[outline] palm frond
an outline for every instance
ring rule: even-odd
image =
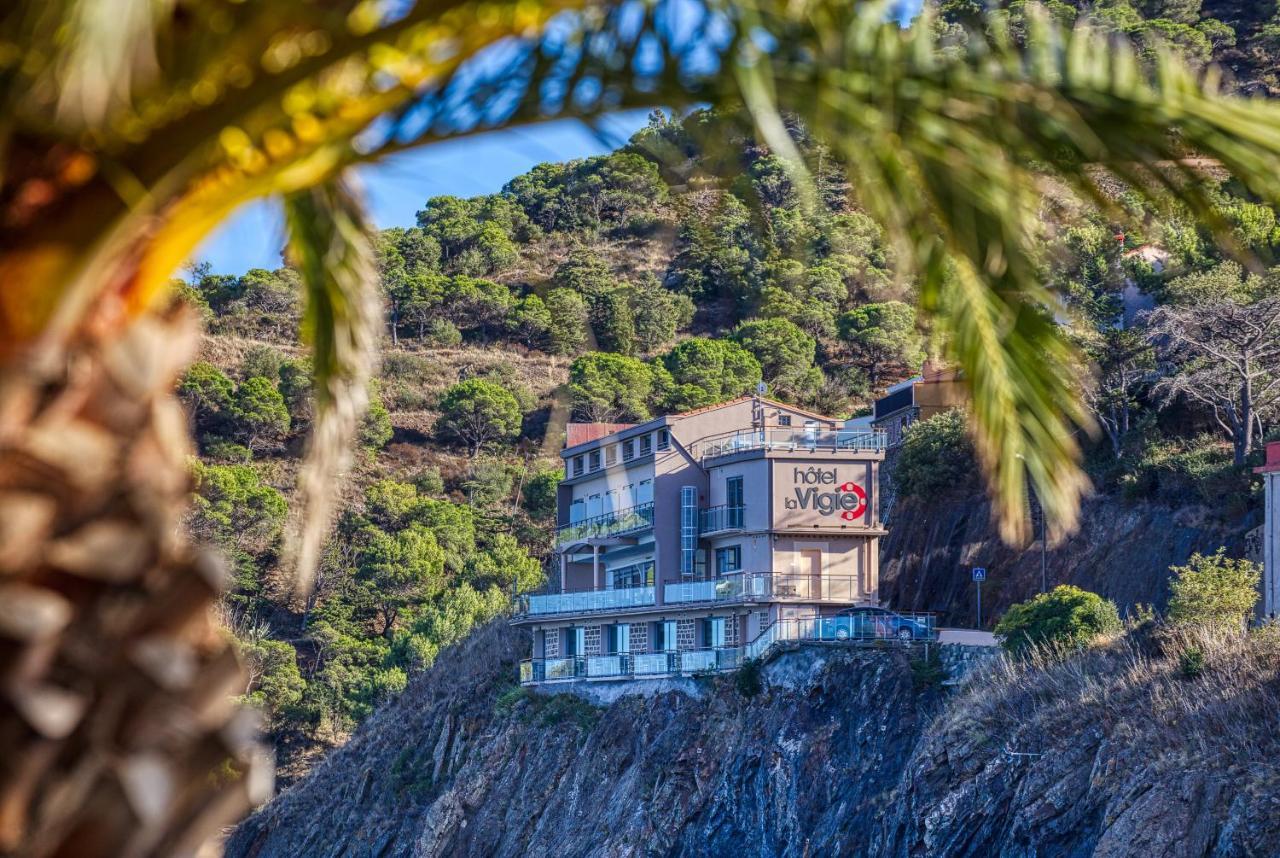
[[[367,402],[367,390],[376,356],[376,341],[381,319],[372,247],[362,207],[351,189],[339,178],[287,196],[284,203],[289,236],[288,251],[304,285],[302,337],[310,349],[313,368],[314,415],[308,450],[299,475],[301,509],[297,525],[292,529],[289,550],[298,589],[305,592],[312,581],[324,531],[329,522],[337,477],[349,466],[352,445]]]
[[[1012,542],[1027,537],[1027,476],[1057,534],[1074,530],[1087,481],[1081,468],[1078,434],[1093,427],[1077,393],[1086,364],[1055,323],[1057,300],[1044,286],[1035,248],[1043,178],[1049,176],[1120,218],[1118,202],[1102,188],[1105,174],[1118,177],[1153,207],[1178,199],[1231,246],[1198,180],[1199,157],[1220,165],[1266,200],[1280,201],[1280,106],[1221,96],[1210,79],[1200,79],[1172,52],[1159,53],[1154,68],[1145,70],[1129,45],[1082,26],[1067,34],[1033,13],[1026,48],[976,38],[962,56],[946,57],[926,20],[906,30],[888,19],[886,3],[812,2],[757,5],[758,25],[776,47],[752,53],[753,80],[769,80],[746,99],[766,140],[776,135],[778,111],[792,111],[845,158],[861,202],[884,224],[899,246],[899,258],[919,277],[920,303],[941,330],[949,356],[961,369],[972,395],[978,449],[993,491],[1001,533]]]

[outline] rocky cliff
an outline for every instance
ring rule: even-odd
[[[968,570],[975,565],[987,568],[989,574],[983,588],[984,626],[1010,606],[1039,592],[1041,573],[1040,543],[1016,549],[1002,543],[992,525],[990,504],[981,494],[928,500],[904,499],[895,504],[888,536],[881,543],[881,596],[898,610],[939,612],[945,625],[973,626],[975,619],[975,589]],[[1148,502],[1130,502],[1111,495],[1100,495],[1085,502],[1079,532],[1046,552],[1047,585],[1072,584],[1113,599],[1123,611],[1143,602],[1162,608],[1168,597],[1169,566],[1184,563],[1196,550],[1207,554],[1224,545],[1234,557],[1259,552],[1250,535],[1261,523],[1260,512],[1226,520],[1200,504],[1176,509]]]
[[[927,666],[900,649],[808,648],[782,654],[763,667],[758,694],[733,677],[668,684],[597,707],[571,695],[530,695],[511,688],[514,665],[528,643],[522,633],[494,624],[453,650],[305,779],[240,826],[226,844],[230,858],[284,858],[288,856],[604,856],[649,855],[799,856],[1272,855],[1280,842],[1280,799],[1273,765],[1280,734],[1275,641],[1265,653],[1213,650],[1203,677],[1186,681],[1177,672],[1176,658],[1125,642],[1065,665],[989,671],[967,689],[947,692]]]

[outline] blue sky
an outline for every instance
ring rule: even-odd
[[[563,120],[536,126],[500,130],[465,139],[435,144],[360,170],[367,203],[375,224],[380,227],[413,225],[415,214],[429,197],[443,195],[472,196],[496,192],[512,178],[543,162],[568,160],[610,152],[646,123],[649,110],[634,110],[607,116],[594,128],[576,120]],[[217,273],[238,274],[255,267],[272,269],[278,267],[284,239],[278,206],[271,201],[248,204],[232,216],[197,250],[196,259],[210,262]]]

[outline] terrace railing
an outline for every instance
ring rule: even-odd
[[[904,644],[933,642],[938,638],[933,614],[893,614],[894,620],[866,621],[851,617],[818,617],[778,620],[767,627],[753,640],[742,646],[692,649],[649,653],[624,653],[590,656],[574,656],[524,660],[520,666],[520,680],[523,684],[576,679],[642,678],[715,672],[736,669],[746,660],[762,658],[777,646],[805,643],[864,644],[892,641]],[[913,630],[909,638],[901,635],[900,630],[905,625]]]
[[[739,530],[744,527],[745,507],[741,505],[719,505],[700,510],[699,525],[700,534],[704,535],[731,530]]]
[[[526,615],[574,613],[585,613],[654,605],[656,601],[656,590],[653,586],[615,589],[571,592],[522,596],[516,613]]]
[[[787,428],[741,430],[700,439],[690,445],[690,452],[696,458],[704,459],[755,450],[852,452],[867,451],[879,452],[887,448],[887,434],[882,430],[822,430],[802,428]]]
[[[855,603],[861,599],[858,576],[818,576],[784,573],[735,573],[708,580],[664,585],[664,603],[671,604],[697,602],[797,601]]]
[[[652,528],[654,517],[654,504],[649,502],[628,508],[607,513],[562,526],[557,529],[556,544],[562,545],[594,538],[604,538],[614,536],[622,536]]]

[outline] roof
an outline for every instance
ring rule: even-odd
[[[749,395],[745,395],[710,405],[674,414],[668,415],[668,419],[679,419],[750,401],[756,399],[765,404],[785,409],[797,414],[835,423],[841,422],[838,418],[820,414],[803,408],[766,397],[757,397]]]
[[[566,448],[575,446],[597,440],[620,431],[631,428],[638,424],[628,423],[582,422],[571,422],[566,425]]]
[[[1264,465],[1253,469],[1254,473],[1264,474],[1271,473],[1280,472],[1280,442],[1274,441],[1267,442],[1265,446],[1266,460]]]

